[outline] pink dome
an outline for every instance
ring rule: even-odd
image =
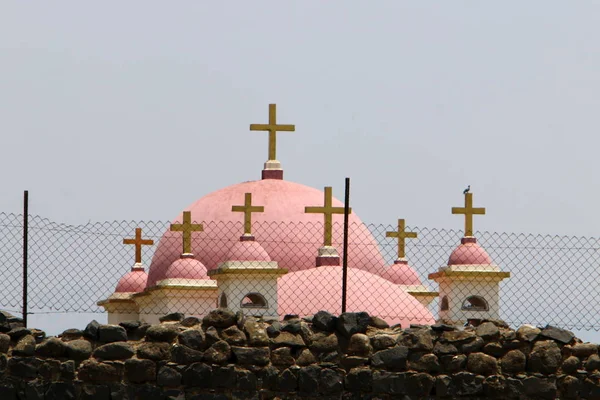
[[[354,312],[364,311],[373,316],[377,316],[383,319],[391,325],[399,323],[405,326],[412,324],[435,324],[434,318],[428,309],[412,296],[407,293],[400,287],[383,278],[363,270],[348,268],[347,303],[347,312]],[[338,266],[328,266],[286,274],[278,280],[278,292],[279,312],[281,316],[288,314],[311,315],[321,310],[325,310],[335,314],[341,313],[342,268]]]
[[[254,241],[237,241],[231,248],[227,256],[227,261],[272,261],[268,254],[264,249],[258,242]]]
[[[208,279],[207,270],[203,263],[193,258],[182,257],[173,262],[167,269],[163,277],[155,282],[154,284],[160,280],[177,278],[182,279]],[[147,287],[150,287],[149,282]]]
[[[406,263],[395,263],[386,268],[380,275],[382,277],[388,280],[393,283],[400,285],[421,285],[422,283],[415,270],[411,266]]]
[[[115,292],[121,293],[130,292],[142,292],[146,286],[148,275],[142,268],[138,269],[134,269],[122,277],[119,281],[116,287]]]
[[[449,258],[448,265],[489,265],[493,262],[490,257],[484,249],[476,242],[475,238],[463,238],[460,245],[452,252]]]
[[[252,233],[273,261],[277,261],[280,267],[293,271],[314,268],[318,248],[323,244],[323,214],[305,214],[305,206],[323,206],[324,196],[323,191],[288,181],[273,179],[265,179],[236,184],[214,192],[201,198],[185,210],[191,211],[192,221],[204,224],[204,232],[193,232],[192,253],[210,270],[215,269],[220,262],[226,261],[231,248],[239,242],[239,238],[243,231],[243,213],[230,211],[232,206],[244,204],[245,193],[252,193],[252,204],[265,207],[264,213],[253,213]],[[375,272],[384,268],[386,264],[380,253],[378,244],[368,229],[354,213],[349,216],[349,267],[358,268]],[[165,273],[171,262],[179,257],[182,246],[181,232],[166,231],[162,237],[154,254],[149,272],[148,286],[152,286],[158,281],[165,278]],[[334,215],[333,244],[342,256],[343,215]],[[333,198],[333,206],[342,207],[343,203]],[[173,221],[177,223],[182,222],[182,213]]]

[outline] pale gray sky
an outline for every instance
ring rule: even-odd
[[[32,213],[70,224],[119,219],[169,220],[202,195],[231,184],[258,178],[267,154],[266,133],[248,131],[249,123],[266,123],[268,103],[277,102],[279,122],[296,124],[296,132],[279,134],[278,158],[282,161],[286,178],[314,187],[333,186],[335,195],[342,199],[344,177],[352,178],[352,207],[364,221],[391,224],[401,216],[412,226],[462,228],[462,217],[450,215],[450,207],[461,205],[463,188],[471,183],[477,206],[486,206],[489,215],[476,218],[476,230],[588,235],[600,235],[600,192],[595,181],[599,169],[597,126],[600,85],[600,4],[592,1],[424,2],[399,0],[370,2],[345,0],[288,2],[266,1],[210,2],[106,1],[99,3],[69,1],[37,2],[0,1],[0,62],[1,212],[21,212],[22,190],[30,189]]]

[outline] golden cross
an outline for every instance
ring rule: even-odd
[[[130,245],[135,245],[135,263],[141,263],[142,259],[141,254],[141,250],[143,245],[153,245],[155,241],[148,239],[142,239],[142,228],[136,228],[135,232],[135,239],[123,239],[123,244]]]
[[[344,214],[344,207],[332,207],[332,187],[325,187],[324,202],[324,206],[315,206],[305,207],[305,213],[320,213],[324,214],[325,229],[324,234],[324,246],[332,246],[332,218],[333,214]],[[351,213],[351,207],[348,212]]]
[[[465,207],[452,207],[452,214],[465,214],[465,237],[473,236],[473,215],[485,215],[485,208],[473,208],[473,193],[465,193]]]
[[[252,206],[252,193],[245,193],[245,204],[242,206],[232,206],[232,212],[244,212],[244,235],[251,235],[252,215],[253,212],[264,212],[264,206]]]
[[[278,125],[276,122],[276,104],[269,104],[269,124],[250,124],[250,131],[269,131],[269,143],[268,160],[276,160],[276,131],[295,131],[295,125]]]
[[[405,219],[398,219],[398,231],[396,232],[394,231],[386,232],[386,237],[390,237],[397,238],[398,242],[398,259],[405,259],[405,239],[410,238],[417,238],[417,232],[405,232]]]
[[[203,231],[203,224],[191,224],[191,211],[183,211],[183,222],[180,224],[171,224],[170,229],[172,231],[179,231],[183,232],[183,254],[191,254],[191,233],[194,231]]]

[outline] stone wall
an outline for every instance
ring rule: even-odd
[[[136,321],[114,325],[101,325],[93,321],[82,331],[71,328],[58,337],[45,338],[42,331],[0,324],[0,381],[0,399],[96,399],[101,400],[132,399],[294,399],[298,398],[341,399],[435,399],[462,398],[553,399],[600,398],[600,361],[597,344],[583,344],[570,332],[552,327],[541,329],[525,325],[514,331],[500,321],[486,321],[477,327],[462,328],[439,324],[432,326],[390,327],[383,321],[363,313],[345,313],[338,317],[322,311],[311,318],[288,317],[281,321],[264,321],[218,308],[201,320],[176,314],[166,316],[160,325],[149,326]]]

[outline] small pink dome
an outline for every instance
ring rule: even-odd
[[[347,312],[359,312],[364,311],[373,316],[377,316],[383,319],[391,325],[399,323],[406,327],[412,324],[433,324],[435,321],[430,311],[417,300],[400,287],[381,277],[366,271],[354,268],[349,268],[347,282]],[[312,315],[321,310],[325,310],[335,314],[341,314],[342,268],[338,266],[325,266],[312,269],[289,273],[281,277],[278,282],[279,315],[291,314]]]
[[[121,293],[130,292],[142,292],[146,286],[148,275],[143,269],[134,269],[122,277],[119,281],[116,287],[115,292]]]
[[[257,241],[251,240],[253,241],[240,241],[234,244],[229,251],[227,257],[227,261],[271,261],[270,257],[264,248]]]
[[[415,270],[411,266],[406,263],[395,263],[386,268],[380,275],[382,277],[388,280],[393,283],[400,285],[421,285],[422,283]]]
[[[489,265],[493,262],[490,257],[484,249],[476,242],[475,238],[463,238],[460,245],[452,252],[449,258],[448,265]]]
[[[163,279],[172,279],[176,278],[183,279],[208,279],[207,270],[203,263],[193,258],[182,257],[173,262],[167,269]]]

